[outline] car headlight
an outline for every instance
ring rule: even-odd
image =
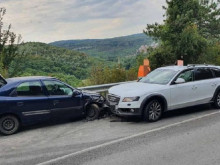
[[[122,102],[130,102],[137,101],[141,98],[139,97],[125,97]]]
[[[105,100],[103,96],[92,96],[92,99],[95,101],[104,101]]]

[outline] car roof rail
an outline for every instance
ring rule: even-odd
[[[188,64],[187,67],[191,67],[202,66],[216,66],[212,64]]]

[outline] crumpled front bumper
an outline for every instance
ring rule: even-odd
[[[111,104],[111,103],[107,101],[106,103],[109,107],[112,113],[118,116],[123,116],[121,117],[125,116],[123,117],[130,116],[141,116],[142,114],[141,109],[139,108],[118,108],[118,105]]]

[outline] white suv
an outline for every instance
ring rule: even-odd
[[[187,66],[174,66],[162,67],[157,69],[153,71],[145,77],[138,82],[129,83],[116,86],[109,89],[109,93],[107,98],[113,113],[120,116],[142,116],[144,120],[153,122],[160,119],[164,111],[172,110],[187,107],[201,104],[212,103],[218,108],[220,108],[220,66],[202,65],[189,65]]]

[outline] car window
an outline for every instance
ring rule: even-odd
[[[213,75],[210,69],[206,68],[198,68],[197,70],[196,68],[195,75],[195,80],[202,80],[209,79],[213,78]]]
[[[220,77],[220,69],[214,68],[212,69],[213,73],[214,71],[215,77]]]
[[[4,78],[0,75],[0,88],[4,86],[6,83],[7,85],[7,83]]]
[[[158,84],[166,84],[174,77],[177,72],[177,71],[170,69],[157,69],[155,70],[150,73],[145,77],[142,78],[139,82],[147,83]]]
[[[5,82],[4,81],[0,79],[0,88],[4,86],[5,84]]]
[[[56,81],[43,81],[45,85],[47,90],[48,90],[49,95],[71,95],[73,94],[73,90],[71,88],[64,84],[60,82]]]
[[[39,81],[36,81],[32,82],[25,82],[19,85],[16,89],[16,96],[19,96],[17,97],[22,96],[42,96],[44,95],[41,84]]]
[[[193,70],[186,70],[188,71],[184,71],[175,79],[181,78],[185,80],[185,82],[189,82],[193,81]]]

